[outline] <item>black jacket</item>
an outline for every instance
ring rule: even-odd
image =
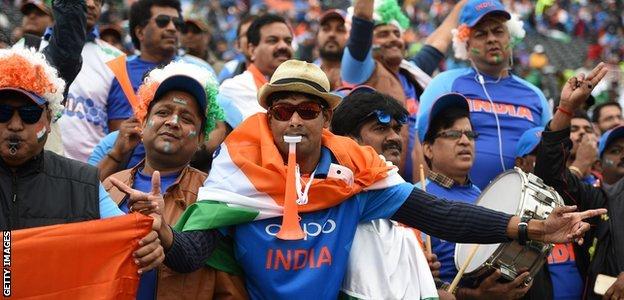
[[[45,55],[46,59],[57,71],[60,77],[66,82],[66,86],[63,95],[66,96],[69,88],[81,69],[82,63],[81,53],[86,40],[86,5],[84,0],[55,0],[52,7],[55,21],[55,25],[52,28],[52,33],[49,38],[49,44],[41,52]],[[43,38],[28,34],[24,36],[25,47],[30,48],[34,48],[39,51],[42,39]]]
[[[99,181],[96,168],[86,164],[60,156],[50,151],[44,151],[28,162],[13,171],[0,158],[0,230],[11,230],[99,219]]]
[[[592,292],[597,274],[603,274],[615,276],[624,271],[624,188],[618,192],[611,192],[609,197],[604,188],[597,188],[583,182],[571,173],[566,167],[566,162],[569,156],[572,143],[569,138],[570,132],[569,128],[559,131],[552,131],[547,127],[543,134],[536,161],[535,174],[543,179],[546,184],[552,186],[562,197],[567,205],[577,205],[580,211],[598,208],[608,208],[608,220],[598,217],[588,220],[592,227],[584,238],[585,242],[582,247],[576,245],[575,252],[577,265],[585,281],[584,298],[593,299],[600,299],[600,297]],[[618,185],[624,187],[624,178]],[[593,251],[593,258],[589,255]]]

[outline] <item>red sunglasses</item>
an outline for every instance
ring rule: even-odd
[[[278,103],[270,107],[268,112],[271,116],[277,120],[282,121],[286,121],[290,120],[295,112],[304,120],[311,120],[317,118],[322,111],[324,107],[318,103],[314,102],[304,102],[297,105],[286,103]]]

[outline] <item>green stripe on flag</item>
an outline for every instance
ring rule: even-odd
[[[231,207],[224,203],[215,201],[198,201],[187,208],[174,227],[175,230],[180,231],[205,230],[223,228],[229,226],[247,223],[255,220],[259,213],[253,209],[238,207]],[[242,276],[243,270],[234,257],[233,241],[227,238],[219,242],[213,253],[205,263],[207,266],[232,274]]]
[[[197,202],[188,207],[178,221],[174,228],[179,231],[214,229],[223,227],[251,222],[258,216],[259,212],[252,209],[240,207],[232,207],[221,202],[206,200]]]

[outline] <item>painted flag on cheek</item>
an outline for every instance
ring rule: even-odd
[[[101,220],[49,226],[12,231],[4,234],[4,272],[10,271],[10,298],[23,299],[135,299],[139,281],[138,268],[131,254],[138,248],[138,242],[151,231],[152,218],[138,214],[129,215]],[[6,246],[9,246],[9,265],[7,269]]]

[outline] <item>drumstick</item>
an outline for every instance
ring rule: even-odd
[[[465,271],[467,267],[470,263],[477,251],[479,247],[479,244],[475,244],[472,249],[467,259],[461,267],[460,269],[454,278],[450,286],[448,287],[447,292],[453,293]]]
[[[420,180],[422,188],[423,191],[426,192],[426,190],[424,170],[423,164],[421,162],[420,167]],[[426,235],[426,242],[425,247],[426,245],[426,251],[429,256],[433,255],[432,254],[431,239],[430,235]]]

